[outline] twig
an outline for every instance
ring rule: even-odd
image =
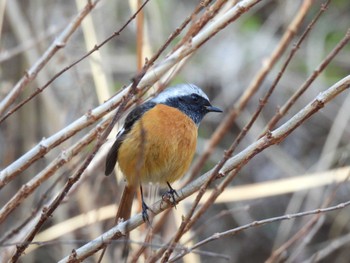
[[[104,57],[102,52],[94,52],[90,54],[89,62],[91,71],[91,75],[94,81],[94,87],[95,91],[99,104],[101,104],[106,100],[111,97],[110,84],[107,80],[111,78],[110,77],[103,67],[103,61],[105,61],[106,56]],[[86,51],[87,52],[94,48],[98,42],[96,28],[92,16],[88,16],[81,25],[81,27],[83,34]],[[85,1],[75,0],[75,4],[79,9],[83,7]]]
[[[320,218],[322,214],[318,214],[313,217],[286,242],[273,252],[270,257],[266,260],[266,263],[270,263],[279,262],[279,260],[284,251],[286,251],[290,246],[294,244],[302,238],[306,236],[308,232],[309,234],[310,238],[316,233],[316,231],[312,231],[315,227],[318,228],[321,226],[319,222]],[[326,198],[323,202],[322,206],[325,207],[329,206],[332,201],[334,200],[335,196],[335,195],[341,184],[341,182],[339,182],[333,190],[331,195]],[[344,181],[348,180],[350,176],[350,173],[347,173],[347,175]],[[300,246],[304,246],[305,242],[301,242]],[[294,253],[294,256],[296,256],[296,253]],[[313,233],[309,233],[311,231]]]
[[[182,257],[187,254],[192,252],[195,249],[208,243],[224,237],[229,236],[235,235],[239,233],[244,230],[254,227],[258,227],[263,225],[281,221],[302,217],[310,215],[316,215],[325,213],[337,210],[342,209],[350,205],[350,201],[346,201],[348,202],[341,203],[337,205],[325,208],[322,208],[298,213],[285,215],[256,221],[224,232],[217,233],[199,242],[192,247],[184,251],[175,257],[170,259],[169,262],[174,262]]]
[[[30,150],[0,172],[0,189],[12,180],[20,173],[26,169],[36,161],[42,157],[52,149],[66,140],[84,128],[90,125],[95,122],[101,118],[112,109],[119,105],[124,95],[126,95],[128,90],[127,89],[122,91],[117,95],[107,102],[88,112],[83,116],[76,120],[72,123],[48,138],[45,138]]]
[[[267,130],[272,129],[276,124],[288,111],[295,103],[300,96],[306,91],[317,77],[328,65],[350,40],[350,29],[348,29],[348,30],[344,37],[334,48],[320,64],[313,72],[309,77],[304,83],[289,99],[278,111],[274,117],[270,120],[267,126]]]
[[[0,223],[2,223],[13,210],[17,207],[45,181],[49,178],[61,167],[68,162],[86,146],[90,144],[97,136],[102,131],[106,128],[110,121],[106,120],[99,125],[75,144],[68,149],[64,151],[43,170],[37,175],[28,182],[21,187],[16,193],[0,210]]]
[[[226,209],[221,211],[214,216],[204,221],[204,223],[199,226],[195,229],[192,229],[193,235],[183,242],[183,244],[187,244],[187,243],[192,241],[196,239],[196,237],[198,237],[200,233],[205,232],[206,229],[208,225],[218,223],[216,222],[222,221],[225,216],[227,216],[231,215],[235,213],[239,213],[239,212],[251,210],[250,208],[254,206],[260,202],[256,202],[255,205],[247,205],[240,207],[227,210]]]
[[[308,259],[302,262],[304,263],[308,263],[321,262],[321,260],[325,258],[341,247],[343,246],[347,246],[349,244],[350,240],[350,234],[347,234],[343,236],[342,237],[331,240],[329,243],[315,253]]]
[[[221,8],[227,1],[225,0],[219,0],[215,2],[214,1],[213,5],[208,8],[207,9],[203,15],[194,23],[192,25],[186,34],[183,38],[176,46],[173,50],[176,50],[189,41],[195,36],[203,29],[205,25],[207,25],[212,18],[218,13]],[[204,1],[204,3],[200,3],[192,14],[190,19],[194,19],[195,15],[199,12],[196,12],[200,10],[204,7],[207,7],[211,1]]]
[[[48,28],[46,32],[41,33],[37,36],[30,39],[23,43],[21,43],[17,46],[13,47],[10,49],[5,51],[1,51],[0,54],[0,63],[2,63],[8,60],[9,60],[15,56],[20,54],[27,50],[32,48],[39,44],[41,42],[58,33],[63,28],[58,28],[54,27],[56,28]]]
[[[31,213],[21,224],[10,231],[2,237],[1,237],[0,241],[0,245],[4,245],[4,242],[9,239],[14,235],[20,231],[23,227],[29,223],[29,221],[33,219],[36,214],[37,214],[44,204],[49,195],[53,188],[57,185],[59,181],[64,179],[66,177],[62,176],[60,177],[59,177],[52,183],[50,187],[47,188],[45,192],[35,206],[35,208]]]
[[[23,89],[34,79],[41,70],[56,53],[60,49],[64,47],[71,36],[79,26],[81,22],[91,11],[97,4],[101,0],[95,0],[94,2],[88,1],[86,5],[77,15],[73,20],[61,34],[56,39],[46,51],[43,55],[26,73],[12,89],[8,95],[0,102],[0,116],[3,115],[6,110],[14,101],[18,96]]]

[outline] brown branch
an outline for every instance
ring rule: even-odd
[[[221,8],[227,1],[225,0],[219,0],[215,2],[214,3],[214,4],[208,8],[202,16],[196,22],[192,24],[188,31],[181,41],[175,46],[174,50],[176,50],[187,42],[191,40],[194,36],[198,34],[203,27],[208,24],[209,21],[218,13]],[[208,7],[209,3],[213,1],[212,0],[210,1],[203,1],[205,2],[199,4],[194,11],[190,17],[189,17],[192,21],[202,8],[207,7]]]

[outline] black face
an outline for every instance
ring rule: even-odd
[[[217,108],[212,106],[208,100],[202,97],[197,94],[193,93],[194,94],[168,99],[166,102],[167,105],[178,108],[180,110],[190,117],[196,124],[196,125],[200,125],[199,124],[205,115],[209,112],[221,112],[221,110]]]

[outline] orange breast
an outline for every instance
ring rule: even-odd
[[[183,176],[190,166],[196,148],[197,134],[197,127],[193,121],[186,115],[177,109],[161,104],[159,104],[147,112],[135,123],[123,142],[119,149],[118,158],[119,165],[126,178],[129,185],[136,185],[142,182],[157,182],[163,184],[167,182],[171,183]]]

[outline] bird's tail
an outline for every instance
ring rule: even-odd
[[[118,209],[116,217],[117,220],[122,219],[125,221],[129,219],[131,215],[131,212],[133,200],[136,192],[136,187],[126,185],[123,191],[122,195]]]
[[[128,220],[131,216],[131,213],[133,201],[136,191],[136,187],[126,185],[123,191],[122,195],[118,209],[116,217],[116,220],[123,219],[124,221]],[[127,259],[129,252],[129,246],[128,241],[129,235],[130,234],[126,233],[125,238],[126,241],[123,249],[122,256],[125,259]]]

